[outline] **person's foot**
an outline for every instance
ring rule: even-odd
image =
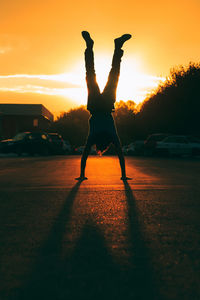
[[[115,48],[121,49],[124,43],[125,42],[131,38],[132,36],[129,34],[125,34],[121,36],[122,37],[117,38],[114,40],[115,46]]]
[[[93,48],[93,46],[94,42],[90,36],[89,32],[85,31],[82,31],[81,33],[84,40],[85,40],[87,48]]]
[[[120,179],[124,181],[131,180],[132,178],[126,176],[122,176]]]
[[[89,179],[88,178],[84,176],[80,176],[80,177],[75,178],[75,180],[82,181]]]

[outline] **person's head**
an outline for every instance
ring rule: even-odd
[[[107,151],[110,145],[111,141],[111,140],[110,136],[106,133],[100,133],[102,134],[98,134],[96,138],[96,151],[100,156]]]

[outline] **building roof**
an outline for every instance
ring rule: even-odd
[[[46,118],[51,121],[53,121],[54,117],[52,113],[45,107],[41,104],[0,104],[0,114],[7,115],[23,115],[38,116],[42,116]]]

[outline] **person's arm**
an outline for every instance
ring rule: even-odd
[[[132,179],[128,177],[126,175],[125,163],[124,156],[122,150],[120,142],[119,144],[115,145],[117,144],[114,144],[116,152],[118,156],[120,164],[121,170],[121,180],[128,180]]]
[[[85,172],[86,162],[91,149],[91,146],[93,146],[89,143],[87,143],[84,149],[81,160],[81,166],[80,177],[76,178],[76,180],[86,180],[89,178],[85,177]]]

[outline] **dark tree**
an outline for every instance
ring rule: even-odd
[[[126,102],[121,101],[116,103],[114,117],[119,136],[123,145],[131,142],[135,136],[137,131],[135,124],[136,104],[132,101],[130,100]]]
[[[144,102],[138,115],[138,122],[142,133],[147,134],[157,132],[168,132],[178,134],[199,134],[200,130],[200,120],[199,116],[200,112],[200,64],[191,63],[186,67],[181,66],[175,69],[172,69],[169,78],[164,83],[160,84],[157,90]]]
[[[52,125],[51,131],[57,132],[62,135],[63,138],[67,140],[73,145],[77,146],[84,145],[87,136],[88,130],[88,125],[89,113],[86,109],[85,106],[80,106],[80,107],[72,109],[71,109],[67,112],[63,112],[58,118]]]

